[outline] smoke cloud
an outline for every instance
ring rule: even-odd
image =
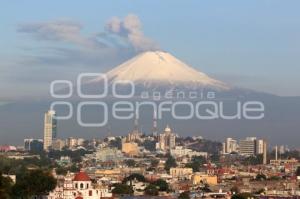
[[[105,47],[105,45],[97,40],[96,37],[87,37],[81,34],[82,26],[80,23],[68,20],[57,20],[53,21],[43,22],[32,23],[28,23],[19,25],[17,31],[21,33],[31,34],[35,39],[40,40],[56,41],[61,42],[66,42],[75,44],[83,47],[90,48],[94,48]]]
[[[117,35],[122,38],[128,41],[133,47],[136,51],[159,50],[159,45],[149,38],[145,36],[142,29],[142,25],[140,20],[137,15],[132,14],[128,14],[123,20],[118,17],[114,17],[109,20],[106,25],[106,29],[109,33]]]

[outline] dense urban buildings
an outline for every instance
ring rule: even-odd
[[[176,135],[168,124],[160,134],[153,134],[153,131],[148,135],[139,130],[137,120],[132,131],[123,136],[116,136],[110,135],[104,138],[94,138],[89,140],[82,138],[71,137],[63,139],[56,136],[57,130],[54,111],[48,111],[45,115],[45,134],[51,136],[44,136],[44,140],[31,138],[25,139],[23,149],[12,147],[2,147],[2,152],[8,159],[28,162],[29,160],[36,161],[42,161],[40,154],[46,155],[49,159],[45,164],[49,166],[56,183],[49,193],[42,195],[46,199],[95,199],[120,197],[124,194],[136,196],[155,196],[177,198],[184,193],[188,193],[190,198],[204,197],[209,198],[230,198],[236,195],[236,189],[241,193],[249,193],[252,197],[275,196],[284,197],[288,195],[300,196],[300,163],[300,151],[298,159],[287,156],[288,148],[275,146],[272,151],[268,146],[266,140],[255,137],[247,137],[243,139],[226,138],[224,143],[207,140],[201,136],[185,137]],[[4,172],[3,177],[12,179],[16,182],[16,176]],[[28,167],[31,171],[37,169],[29,163]],[[43,146],[46,141],[48,147],[43,151]]]

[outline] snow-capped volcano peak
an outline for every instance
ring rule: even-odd
[[[107,75],[109,81],[131,81],[136,84],[151,85],[163,84],[166,85],[184,85],[215,88],[216,89],[226,89],[229,87],[227,85],[217,80],[211,78],[205,74],[196,70],[182,62],[170,54],[166,52],[158,51],[149,51],[140,54],[127,61],[113,69],[108,72]]]

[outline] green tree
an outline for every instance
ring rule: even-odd
[[[23,175],[21,175],[17,176],[17,180],[15,185],[12,188],[13,197],[16,198],[23,198],[35,196],[39,197],[47,194],[55,188],[56,186],[57,181],[56,180],[49,172],[41,170],[35,170],[24,173]]]
[[[250,193],[238,193],[240,194],[235,194],[230,198],[233,199],[245,199],[254,198],[254,196]]]
[[[12,185],[12,181],[11,179],[7,177],[3,177],[1,172],[0,174],[0,198],[3,199],[9,199],[10,197]]]
[[[146,150],[153,151],[157,150],[156,149],[156,141],[155,140],[151,141],[153,140],[145,140],[142,145],[144,146]]]
[[[162,179],[159,179],[153,183],[155,186],[159,187],[159,191],[168,191],[169,190],[169,186],[167,182],[166,181]]]
[[[281,177],[277,176],[272,176],[268,179],[271,181],[277,181],[281,179]]]
[[[190,199],[190,193],[187,191],[180,193],[180,196],[179,194],[178,199]]]
[[[57,168],[55,170],[57,175],[66,175],[68,171],[67,168],[61,166],[57,166]]]
[[[114,140],[111,140],[109,143],[109,147],[114,147],[120,149],[122,149],[122,141],[120,137],[118,137]]]
[[[170,169],[170,168],[175,167],[177,166],[176,159],[175,161],[174,157],[169,154],[168,154],[167,158],[168,156],[168,158],[165,163],[165,169],[168,173]]]
[[[261,194],[265,192],[265,189],[261,188],[263,189],[259,189],[259,190],[254,193],[256,194]]]
[[[257,174],[256,179],[258,181],[263,181],[267,179],[266,175],[264,174]]]
[[[140,174],[136,173],[134,173],[132,174],[127,177],[123,179],[123,182],[124,184],[128,182],[129,181],[131,182],[132,180],[136,180],[140,182],[146,182],[146,180],[144,176]]]
[[[124,184],[115,184],[113,189],[112,192],[114,194],[122,195],[124,194],[129,195],[133,194],[134,191],[133,190],[131,186]]]
[[[295,176],[300,176],[300,167],[298,166],[295,173],[297,175]]]
[[[157,196],[159,192],[157,187],[155,185],[151,184],[149,184],[145,189],[145,194],[148,195],[153,196]]]
[[[202,191],[208,193],[208,192],[212,192],[208,184],[206,182],[203,187],[201,189]]]
[[[236,194],[240,193],[240,191],[238,187],[237,186],[233,186],[230,190],[232,194]]]
[[[196,156],[192,158],[192,162],[191,163],[187,163],[186,166],[186,167],[194,169],[193,170],[193,172],[199,172],[201,168],[203,165],[204,163],[205,165],[206,161],[205,157],[201,156]]]
[[[127,166],[130,167],[134,167],[136,165],[136,161],[132,159],[129,159],[124,161]]]
[[[152,159],[151,162],[151,167],[157,167],[159,163],[159,160],[157,159]]]
[[[79,165],[78,167],[74,162],[70,167],[69,169],[71,173],[72,172],[75,173],[80,171]]]

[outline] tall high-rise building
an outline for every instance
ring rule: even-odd
[[[264,139],[263,144],[263,164],[267,164],[267,143]]]
[[[223,146],[224,147],[223,151],[224,153],[228,153],[237,152],[238,144],[237,145],[237,140],[235,140],[231,138],[226,138],[226,141]]]
[[[27,151],[42,151],[43,149],[43,140],[41,139],[34,139],[30,138],[32,139],[24,139],[24,149]]]
[[[256,154],[263,154],[264,152],[264,145],[265,141],[262,139],[260,139],[256,141]]]
[[[240,140],[239,145],[239,153],[243,155],[251,156],[256,155],[256,138],[254,137],[247,137],[246,139],[242,140]]]
[[[57,135],[57,121],[55,118],[55,112],[54,110],[50,110],[46,112],[44,118],[44,146],[44,150],[49,150],[52,145],[53,138],[54,139],[56,139]]]
[[[171,129],[167,124],[167,126],[164,131],[164,132],[159,135],[158,146],[157,144],[157,149],[159,149],[166,152],[172,150],[170,149],[174,149],[176,145],[176,135],[174,133],[173,134]]]

